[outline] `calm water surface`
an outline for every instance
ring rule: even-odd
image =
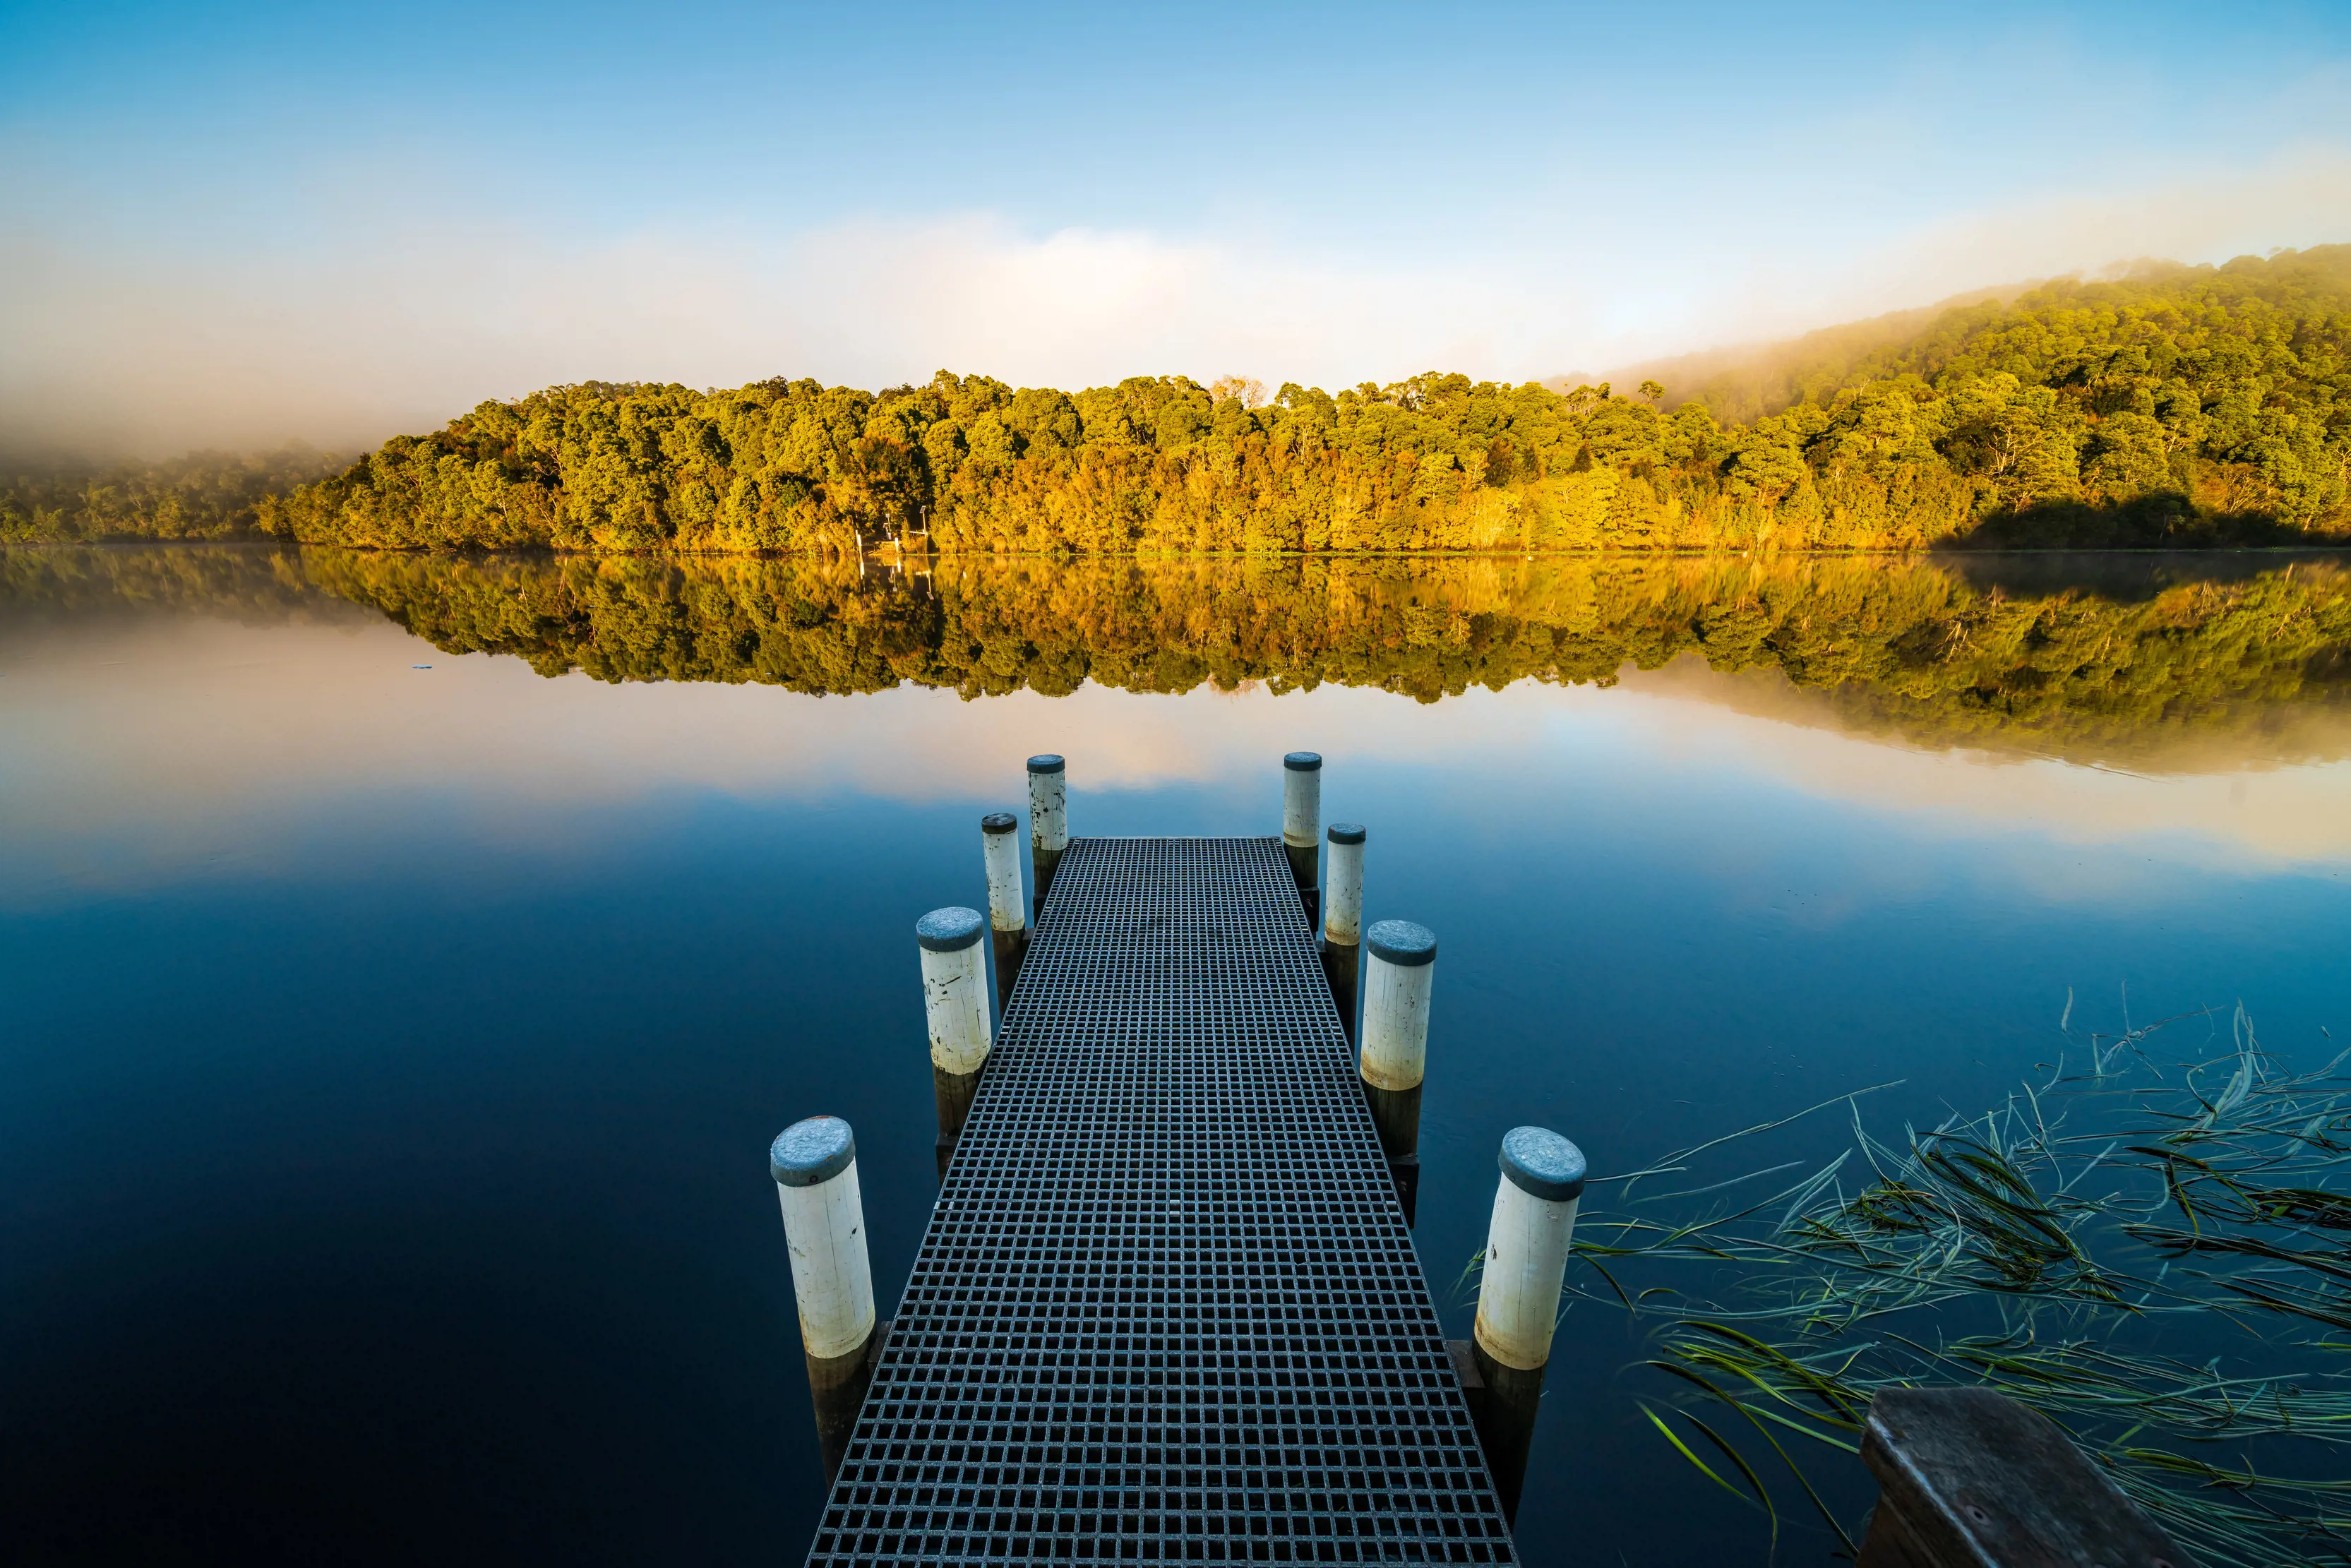
[[[215,549],[0,553],[0,1509],[16,1562],[797,1562],[821,1498],[767,1142],[786,1123],[822,1111],[855,1124],[882,1311],[892,1310],[934,1197],[931,1092],[910,924],[931,906],[985,902],[976,818],[1023,802],[1025,755],[1068,754],[1072,831],[1101,835],[1278,832],[1283,751],[1325,754],[1325,818],[1369,824],[1367,914],[1420,919],[1441,935],[1416,1240],[1451,1333],[1467,1335],[1471,1302],[1451,1286],[1482,1240],[1500,1134],[1528,1121],[1566,1132],[1603,1173],[1870,1082],[1885,1126],[1988,1106],[2054,1052],[2067,991],[2099,1028],[2244,999],[2273,1050],[2311,1054],[2351,1024],[2351,737],[2345,574],[2326,559],[1625,564],[1481,562],[1352,570],[996,566],[913,577],[763,563],[447,561]],[[1665,1448],[1638,1413],[1640,1334],[1582,1306],[1562,1332],[1519,1534],[1531,1563],[1761,1562],[1766,1527]],[[1857,1469],[1822,1469],[1849,1513],[1869,1495]],[[1782,1552],[1822,1561],[1826,1538],[1797,1532]]]

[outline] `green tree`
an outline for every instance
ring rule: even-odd
[[[1621,398],[1604,382],[1558,392],[1437,371],[1330,392],[1286,382],[1273,398],[1235,377],[1209,388],[1183,376],[1138,377],[1071,393],[950,372],[877,393],[783,378],[711,392],[666,384],[590,382],[479,406],[435,433],[401,436],[336,473],[249,459],[192,458],[172,475],[22,475],[0,495],[0,530],[16,539],[265,530],[304,542],[387,549],[543,547],[610,552],[842,551],[925,517],[940,549],[1119,554],[1587,549],[1914,549],[1935,544],[2267,543],[2351,540],[2351,246],[2201,267],[2150,266],[2112,281],[2057,283],[1841,338],[1739,421],[1692,400],[1667,412],[1657,381]]]

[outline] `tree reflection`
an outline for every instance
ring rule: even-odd
[[[819,695],[863,694],[913,682],[976,697],[1023,690],[1061,695],[1086,683],[1156,694],[1259,683],[1277,691],[1331,684],[1384,688],[1424,702],[1521,681],[1605,685],[1689,657],[1716,674],[1775,673],[1843,726],[1924,744],[2049,753],[2084,761],[2147,761],[2185,743],[2251,734],[2337,735],[2345,727],[2300,725],[2314,706],[2343,712],[2351,683],[2351,575],[2335,557],[1987,558],[1605,558],[1174,560],[968,559],[929,571],[813,559],[444,555],[185,547],[0,552],[0,594],[10,605],[138,603],[265,617],[350,603],[376,610],[444,652],[515,655],[549,676],[579,671],[601,680],[761,683]]]

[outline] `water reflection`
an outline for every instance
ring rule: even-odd
[[[913,568],[758,559],[492,558],[189,549],[12,552],[0,556],[0,601],[11,610],[139,605],[198,609],[250,622],[326,613],[332,599],[373,609],[444,652],[513,654],[549,676],[578,670],[604,682],[759,683],[812,694],[873,693],[910,683],[973,696],[1024,690],[1063,695],[1088,683],[1132,692],[1370,685],[1426,701],[1521,682],[1605,685],[1689,657],[1713,674],[1772,672],[1782,687],[1725,688],[1722,699],[1784,717],[1805,713],[1923,746],[1961,746],[2161,768],[2338,758],[2351,731],[2351,577],[2335,557],[2189,556],[1891,558],[1567,558],[1196,562],[965,560]],[[1772,702],[1760,694],[1783,687],[1821,700]]]
[[[437,557],[156,548],[0,552],[0,712],[16,742],[0,760],[0,891],[128,882],[227,861],[266,869],[285,852],[280,815],[326,792],[463,791],[466,831],[528,842],[549,800],[623,800],[677,785],[940,799],[1044,746],[1084,752],[1092,782],[1132,789],[1217,779],[1311,732],[1352,760],[1430,755],[1525,774],[1568,740],[1627,747],[1650,766],[1731,767],[1808,795],[1918,817],[1941,834],[2034,831],[2077,842],[2147,840],[2165,861],[2323,864],[2351,861],[2351,819],[2338,762],[2351,748],[2351,576],[2331,557],[1896,559],[1160,563],[973,562],[927,572],[779,560]],[[2064,868],[2051,894],[2105,897],[2115,883]],[[871,700],[777,704],[752,685]]]
[[[628,1562],[690,1555],[797,1549],[817,1508],[815,1445],[763,1150],[786,1121],[825,1110],[858,1125],[877,1289],[895,1297],[935,1192],[935,1092],[906,925],[927,907],[984,904],[978,818],[1021,803],[1027,756],[1067,753],[1075,833],[1274,831],[1285,751],[1328,758],[1323,819],[1370,824],[1364,916],[1422,920],[1447,944],[1421,1115],[1418,1246],[1442,1295],[1485,1234],[1499,1132],[1519,1122],[1559,1127],[1605,1172],[1870,1082],[1893,1124],[1988,1106],[2042,1060],[2070,986],[2100,1024],[2245,997],[2282,1051],[2340,1038],[2339,956],[2351,933],[2345,571],[2327,559],[1345,563],[983,563],[916,574],[787,562],[442,559],[172,548],[0,554],[0,1188],[1,1426],[44,1436],[0,1468],[1,1504],[93,1561],[133,1516],[237,1562],[494,1553]],[[1761,1526],[1700,1490],[1640,1417],[1623,1379],[1640,1344],[1587,1313],[1560,1341],[1535,1454],[1575,1456],[1573,1473],[1531,1476],[1521,1531],[1533,1561],[1760,1561]],[[1468,1299],[1445,1295],[1448,1333],[1468,1333]]]
[[[475,559],[313,551],[303,563],[311,581],[355,602],[372,605],[445,651],[511,653],[548,674],[578,669],[602,680],[750,681],[818,693],[871,692],[909,682],[974,695],[1025,689],[1062,695],[1087,681],[1126,691],[1175,692],[1260,681],[1277,690],[1366,685],[1426,700],[1517,682],[1602,683],[1691,653],[1716,674],[1770,669],[1798,689],[1827,694],[1844,724],[1926,745],[1970,745],[2153,766],[2230,742],[2269,759],[2339,755],[2344,728],[2281,722],[2280,710],[2321,705],[2339,719],[2351,682],[2351,580],[2332,559],[2251,570],[2241,557],[2156,566],[2141,559],[1971,560],[1963,569],[1918,559],[1526,559],[1230,562],[960,562],[907,574],[776,560]]]

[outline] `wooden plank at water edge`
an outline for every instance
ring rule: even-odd
[[[2045,1416],[1986,1388],[1928,1388],[1884,1390],[1872,1400],[1862,1456],[1881,1484],[1881,1494],[1856,1568],[2193,1568],[2192,1561]]]

